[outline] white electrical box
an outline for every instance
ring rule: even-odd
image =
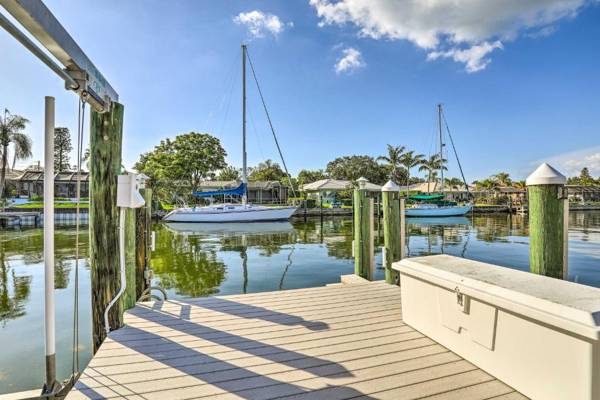
[[[144,183],[147,178],[142,174],[126,173],[128,174],[118,175],[117,198],[117,206],[125,208],[141,208],[146,203],[143,197],[138,190],[144,188]]]
[[[533,400],[600,400],[600,289],[525,272],[446,255],[407,258],[393,264],[393,269],[400,272],[402,315],[404,322],[481,368]]]

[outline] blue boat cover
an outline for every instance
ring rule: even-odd
[[[194,192],[193,195],[197,197],[209,197],[221,195],[236,195],[241,196],[246,193],[246,184],[242,183],[237,187],[238,188],[215,191],[198,192]]]

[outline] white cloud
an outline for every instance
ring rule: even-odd
[[[600,147],[594,147],[592,148],[566,153],[551,157],[543,161],[547,162],[556,168],[562,173],[567,176],[578,176],[582,168],[587,167],[589,170],[591,175],[595,177],[600,176]]]
[[[461,62],[465,64],[466,71],[470,73],[476,72],[484,69],[492,61],[485,57],[495,49],[502,49],[503,45],[499,40],[492,43],[486,41],[478,45],[474,45],[469,48],[462,50],[455,48],[445,51],[436,51],[430,52],[427,56],[427,60],[435,60],[439,58],[451,58],[456,62]]]
[[[484,69],[490,62],[488,55],[495,49],[502,48],[502,43],[515,39],[520,33],[545,35],[552,32],[554,23],[564,18],[574,17],[583,6],[598,0],[505,0],[501,1],[463,0],[334,0],[309,0],[321,19],[319,26],[352,24],[357,27],[360,36],[376,39],[401,40],[410,41],[418,47],[429,51],[428,59],[451,58],[457,62],[464,63],[467,71],[474,72]]]
[[[354,48],[350,47],[346,47],[341,50],[341,55],[338,59],[334,67],[337,74],[346,73],[350,73],[357,69],[362,68],[366,66],[360,51]]]
[[[292,22],[285,23],[277,16],[273,14],[267,13],[257,10],[247,12],[242,12],[233,18],[234,23],[246,26],[251,37],[256,38],[261,38],[268,34],[275,36],[277,36],[287,28],[285,27],[294,27]]]

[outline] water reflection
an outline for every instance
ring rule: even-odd
[[[352,220],[348,218],[335,218],[270,224],[155,224],[157,250],[152,254],[152,267],[155,273],[155,282],[168,289],[171,299],[219,294],[223,295],[319,286],[339,281],[339,275],[353,273],[352,244]],[[43,237],[41,229],[4,231],[0,234],[0,344],[15,343],[19,345],[3,347],[0,359],[0,393],[36,388],[43,379]],[[407,223],[407,249],[410,256],[444,253],[525,270],[529,264],[528,226],[526,217],[515,215],[482,215],[469,218],[409,219]],[[66,376],[70,369],[70,349],[72,319],[75,233],[71,228],[56,231],[56,263],[57,341],[59,375]],[[600,287],[600,212],[575,212],[570,214],[569,255],[569,280]],[[82,307],[80,329],[85,347],[91,344],[90,278],[88,263],[88,235],[84,230],[79,239],[81,260],[80,303]],[[378,248],[383,242],[381,225],[376,225]],[[383,271],[378,267],[375,278],[383,279]],[[381,257],[378,250],[375,262],[380,263]],[[83,365],[91,353],[86,350]]]

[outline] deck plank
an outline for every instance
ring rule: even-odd
[[[429,398],[434,400],[473,399],[526,399],[522,395],[405,324],[402,320],[400,292],[398,287],[379,282],[357,285],[345,285],[251,294],[149,303],[140,303],[125,315],[126,327],[111,333],[100,348],[67,398],[76,399],[219,399],[267,400],[284,397],[288,399],[406,399]]]

